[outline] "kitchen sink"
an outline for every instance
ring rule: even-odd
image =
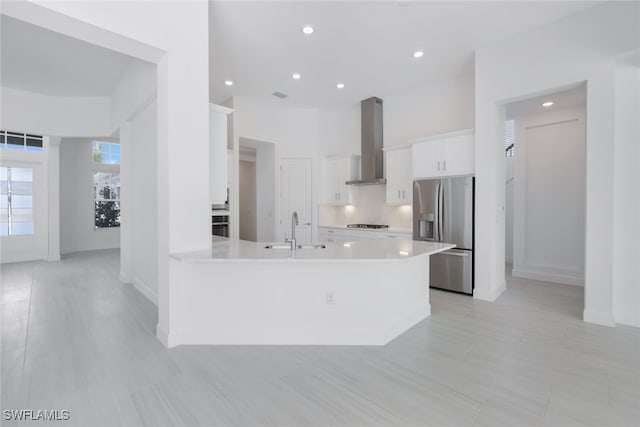
[[[263,247],[266,249],[291,249],[291,245],[287,244],[270,244],[272,245],[267,245]]]
[[[301,244],[303,245],[298,245],[298,248],[301,249],[322,249],[326,248],[326,245],[322,244]]]
[[[322,249],[326,248],[326,245],[322,244],[302,244],[297,246],[298,249]],[[272,244],[264,246],[265,249],[291,249],[291,245],[289,244]]]

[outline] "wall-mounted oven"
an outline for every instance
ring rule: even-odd
[[[229,237],[229,227],[230,223],[228,214],[217,214],[213,213],[212,216],[212,235],[220,236],[225,237]]]

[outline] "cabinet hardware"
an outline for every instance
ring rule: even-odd
[[[401,197],[401,192],[402,191],[398,190],[398,199],[402,198]]]
[[[443,170],[446,171],[446,160],[444,160],[443,163]]]
[[[440,161],[437,161],[437,170],[440,171]]]
[[[402,199],[405,199],[405,190],[402,190]]]

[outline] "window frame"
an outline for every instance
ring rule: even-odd
[[[91,141],[91,178],[92,191],[93,195],[92,200],[93,205],[92,214],[92,227],[94,231],[119,230],[122,224],[121,223],[117,226],[109,227],[100,227],[96,225],[95,217],[96,213],[96,203],[102,201],[97,198],[97,195],[95,189],[95,173],[116,173],[120,175],[120,163],[109,163],[96,161],[94,155],[94,142],[103,143],[120,146],[119,142],[104,140],[96,140]],[[119,207],[121,203],[120,191],[118,191],[118,198],[113,200],[113,201],[117,202]]]
[[[504,136],[504,140],[505,158],[513,158],[515,155],[515,147],[516,143],[515,132],[516,125],[515,124],[515,119],[505,119]]]
[[[92,153],[92,159],[94,165],[120,165],[120,146],[119,142],[116,142],[111,140],[107,140],[101,139],[102,140],[95,139],[91,141]],[[103,144],[108,148],[107,153],[108,151],[108,158],[111,160],[114,154],[113,149],[114,145],[118,147],[118,159],[117,163],[109,161],[96,161],[95,155],[96,153],[95,146],[96,142],[98,144]],[[100,150],[101,154],[104,151]]]
[[[0,150],[10,150],[14,152],[44,153],[46,146],[46,137],[42,135],[31,134],[26,132],[0,129]],[[10,144],[8,142],[8,137],[22,138],[22,145]],[[30,140],[40,141],[39,149],[31,149],[28,147],[35,147],[27,143]]]
[[[31,212],[32,232],[31,234],[5,235],[0,236],[0,239],[9,239],[13,240],[28,239],[32,239],[37,237],[40,225],[39,222],[42,218],[39,218],[39,204],[38,195],[40,191],[37,186],[37,180],[40,179],[40,174],[39,170],[40,164],[36,163],[19,161],[7,160],[0,162],[0,167],[20,169],[32,169],[31,183],[32,187],[31,192],[32,201]]]

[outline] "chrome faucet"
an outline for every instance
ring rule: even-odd
[[[298,215],[296,211],[295,210],[292,214],[292,221],[291,219],[292,224],[291,241],[290,239],[291,247],[291,251],[295,251],[297,247],[297,244],[295,236],[295,230],[297,225],[299,224]]]

